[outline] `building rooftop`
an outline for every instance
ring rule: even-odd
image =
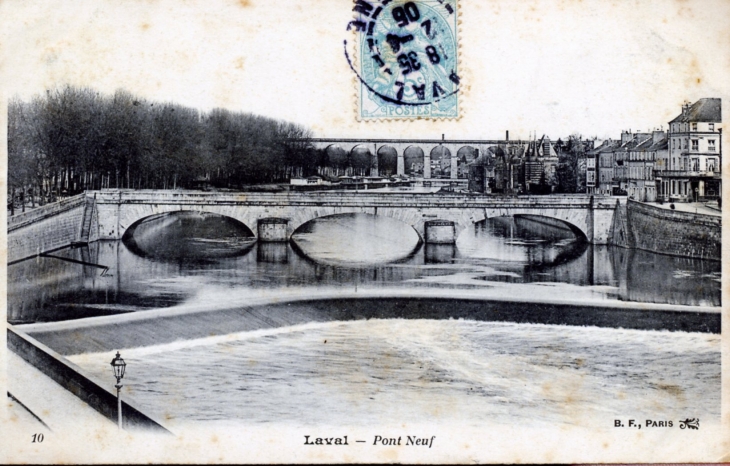
[[[684,106],[681,114],[668,123],[703,122],[710,122],[721,123],[721,98],[703,98],[689,106]]]
[[[659,141],[653,144],[645,150],[652,151],[664,150],[668,149],[668,138],[664,137]]]
[[[618,141],[610,140],[606,140],[599,146],[587,152],[587,155],[594,156],[604,152],[610,152],[616,149],[619,145]]]
[[[654,139],[651,138],[644,140],[639,143],[635,146],[635,150],[649,150],[649,149],[653,144],[653,140]]]

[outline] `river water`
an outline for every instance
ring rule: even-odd
[[[249,423],[346,424],[356,418],[361,425],[386,423],[393,419],[411,422],[451,421],[468,424],[513,423],[516,416],[532,424],[605,426],[617,416],[671,419],[698,417],[717,422],[720,414],[720,263],[586,244],[566,226],[550,225],[538,218],[493,218],[461,233],[456,245],[422,245],[415,230],[393,220],[358,214],[322,218],[300,227],[290,243],[254,243],[249,230],[226,219],[204,214],[180,214],[146,221],[123,241],[100,242],[9,266],[8,319],[104,382],[110,378],[109,360],[118,349],[129,364],[124,388],[139,405],[174,426],[192,423]]]

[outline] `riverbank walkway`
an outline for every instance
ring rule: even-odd
[[[16,428],[27,428],[28,432],[61,431],[68,429],[70,425],[82,425],[86,428],[96,425],[102,425],[107,428],[113,426],[113,422],[102,415],[69,391],[11,351],[6,351],[8,382],[7,390],[15,399],[8,397],[8,413],[11,419],[17,419],[19,423]]]
[[[675,209],[676,211],[690,213],[694,213],[713,216],[722,217],[722,212],[715,201],[710,202],[692,202],[688,203],[680,202],[674,203]],[[654,207],[668,210],[672,210],[668,201],[662,204],[651,202],[644,202],[642,203]]]

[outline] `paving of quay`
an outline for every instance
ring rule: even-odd
[[[722,212],[715,201],[709,202],[691,202],[687,203],[681,202],[677,202],[673,204],[675,208],[671,209],[669,201],[661,204],[646,202],[645,204],[654,207],[670,210],[675,210],[681,212],[693,213],[713,216],[722,217]]]
[[[70,422],[87,427],[98,425],[113,426],[113,423],[99,413],[79,398],[11,351],[7,351],[6,355],[8,374],[8,390],[22,405],[8,397],[9,416],[19,422],[17,430],[22,430],[27,427],[28,431],[41,432],[49,430],[59,432],[68,428]]]

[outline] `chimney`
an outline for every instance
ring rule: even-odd
[[[622,131],[621,136],[621,145],[625,144],[633,139],[632,135],[631,130],[627,130],[629,131]]]
[[[506,134],[506,141],[509,141],[509,132],[507,129]]]
[[[652,134],[653,144],[655,144],[659,142],[666,137],[666,134],[661,130],[654,130]]]

